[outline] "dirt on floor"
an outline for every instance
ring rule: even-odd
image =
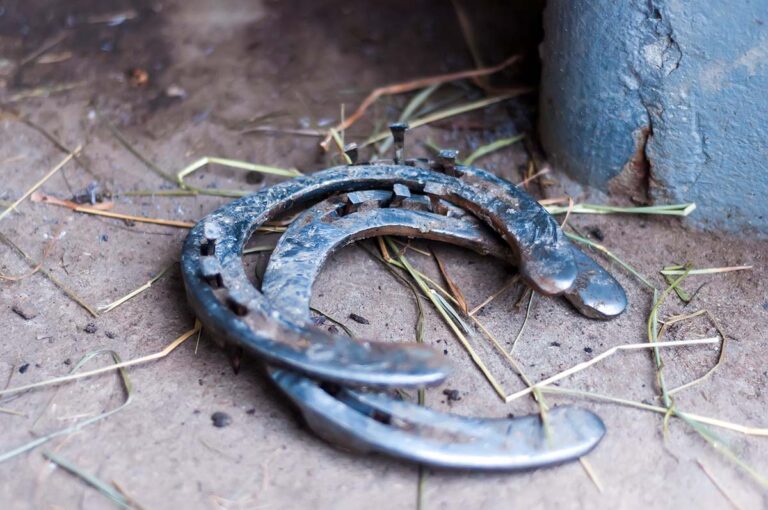
[[[334,164],[338,157],[318,151],[318,137],[263,130],[323,130],[339,119],[341,103],[350,111],[375,86],[475,66],[449,2],[378,2],[229,0],[73,2],[27,0],[0,5],[0,176],[0,212],[66,155],[42,131],[71,149],[82,144],[83,152],[42,186],[42,192],[64,199],[113,199],[115,212],[195,222],[228,198],[125,194],[134,191],[175,189],[118,142],[111,124],[145,157],[170,174],[203,156],[220,156],[309,172]],[[130,368],[131,404],[110,417],[0,463],[0,508],[109,508],[114,504],[97,490],[44,458],[48,451],[110,485],[113,481],[142,508],[416,508],[418,472],[416,466],[376,455],[361,456],[326,444],[307,431],[293,410],[247,357],[236,374],[230,357],[205,336],[193,338],[164,359]],[[549,405],[576,403],[601,415],[609,433],[587,458],[597,484],[579,462],[526,473],[474,473],[425,470],[422,508],[768,508],[767,490],[674,417],[665,432],[662,414],[587,399],[550,395]],[[657,272],[664,265],[689,262],[698,267],[753,265],[751,270],[689,278],[683,286],[695,298],[687,305],[671,294],[660,317],[707,309],[726,333],[725,360],[707,380],[675,395],[678,409],[750,426],[767,427],[768,349],[762,333],[768,329],[768,243],[690,231],[676,218],[572,215],[568,222],[593,240],[602,242],[661,287],[666,284]],[[18,281],[0,280],[0,387],[16,387],[68,373],[85,353],[110,348],[126,360],[157,352],[194,325],[176,269],[140,295],[95,319],[40,271]],[[107,304],[135,289],[177,259],[186,230],[96,217],[28,200],[0,221],[0,231],[91,307]],[[593,253],[626,286],[631,306],[620,318],[606,323],[582,318],[560,299],[535,297],[525,329],[512,351],[534,381],[554,374],[618,345],[645,341],[652,294],[627,271]],[[413,340],[416,313],[412,295],[364,251],[354,245],[335,255],[314,287],[313,306],[344,322],[357,335],[396,341]],[[120,406],[125,398],[118,375],[110,374],[0,399],[0,455],[32,440]],[[538,409],[529,399],[503,404],[435,313],[429,312],[425,324],[426,341],[449,357],[456,370],[445,384],[427,391],[426,402],[433,409],[477,416],[523,415]],[[408,152],[425,155],[424,141],[469,152],[480,145],[530,128],[535,97],[521,98],[412,131]],[[660,405],[654,367],[649,351],[621,353],[563,381],[562,386]],[[510,276],[510,269],[493,260],[439,244],[435,247],[470,304],[478,304]],[[513,288],[484,308],[478,317],[508,347],[523,323],[527,301],[516,305],[523,288]],[[718,360],[718,347],[673,348],[664,352],[667,383],[674,387],[705,374]],[[254,190],[277,181],[215,165],[191,176],[195,186]],[[757,472],[768,476],[768,442],[716,428],[719,439]],[[522,147],[511,147],[480,160],[480,165],[515,181],[521,180],[528,156]],[[399,115],[405,98],[383,99],[346,138],[361,140]],[[503,359],[480,346],[492,372],[510,393],[523,387]],[[443,86],[431,100],[438,106],[483,96],[470,85]],[[700,318],[670,330],[669,340],[716,335],[713,323]],[[31,266],[4,243],[0,249],[0,274],[23,276]],[[530,190],[538,195],[558,196],[566,182],[555,172]],[[433,260],[410,251],[411,260],[425,272],[440,279]],[[85,365],[94,368],[112,362],[106,353]],[[262,268],[267,255],[256,255],[249,262]],[[352,313],[366,318],[369,325],[349,319]]]

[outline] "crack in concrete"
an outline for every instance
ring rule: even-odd
[[[690,192],[691,189],[695,188],[708,166],[708,165],[713,159],[708,151],[706,137],[703,132],[701,121],[701,115],[697,112],[694,117],[694,130],[699,140],[700,151],[704,158],[704,162],[700,167],[700,169],[697,173],[692,182],[686,189],[686,193]]]

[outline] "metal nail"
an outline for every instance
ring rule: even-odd
[[[399,164],[403,159],[404,155],[405,133],[409,127],[408,123],[394,123],[389,125],[391,131],[393,136],[394,156],[394,163]]]

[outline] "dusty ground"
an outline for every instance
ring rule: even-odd
[[[103,121],[112,121],[141,152],[170,172],[204,155],[217,155],[309,171],[329,165],[313,138],[240,134],[249,124],[294,128],[323,126],[338,118],[340,102],[352,107],[375,85],[472,66],[451,10],[414,2],[389,2],[374,9],[358,3],[236,0],[214,3],[197,1],[142,4],[113,2],[9,2],[0,7],[0,100],[73,147],[84,143],[84,166],[72,163],[43,186],[43,191],[68,199],[94,181],[111,193],[169,187],[115,141]],[[103,480],[117,482],[145,508],[412,508],[416,502],[417,470],[413,466],[377,456],[358,456],[335,449],[310,435],[247,359],[236,376],[227,357],[204,336],[196,352],[194,339],[163,360],[129,370],[135,393],[131,405],[108,419],[0,464],[0,508],[103,508],[112,505],[101,494],[44,460],[40,452],[50,450]],[[672,421],[665,439],[658,414],[581,400],[605,419],[609,434],[588,458],[605,490],[601,494],[578,463],[522,474],[426,473],[424,508],[730,508],[730,504],[696,462],[701,462],[740,508],[768,508],[768,494],[681,423]],[[768,350],[761,333],[768,327],[767,244],[687,231],[677,221],[648,218],[580,216],[570,222],[586,232],[601,231],[606,244],[661,286],[657,271],[662,265],[689,261],[700,267],[753,264],[754,270],[692,279],[685,285],[692,292],[705,283],[687,308],[672,297],[661,315],[706,308],[719,320],[728,337],[725,362],[707,382],[678,395],[679,408],[748,425],[767,426]],[[13,387],[63,374],[85,353],[97,349],[116,349],[125,360],[158,351],[193,325],[177,272],[132,301],[95,319],[38,273],[17,283],[0,282],[0,318],[4,339],[0,353],[0,381]],[[90,217],[28,201],[0,224],[0,230],[38,260],[49,239],[58,238],[43,265],[91,305],[105,304],[130,291],[178,257],[185,231]],[[514,352],[534,379],[558,372],[618,344],[643,341],[650,296],[630,275],[607,263],[629,292],[631,307],[621,318],[606,324],[583,319],[559,300],[536,298],[527,328]],[[357,247],[337,254],[316,284],[314,305],[336,317],[365,316],[370,326],[345,321],[359,335],[402,340],[412,338],[414,306],[409,293]],[[24,415],[0,414],[0,453],[120,404],[123,397],[116,377],[111,375],[0,400],[1,407]],[[487,417],[533,412],[531,401],[503,405],[436,316],[427,317],[427,340],[451,358],[457,372],[445,385],[428,391],[427,403],[434,408]],[[15,200],[64,155],[33,128],[6,115],[0,123],[0,201]],[[647,351],[617,356],[564,382],[566,386],[657,404],[654,371]],[[462,149],[523,129],[530,115],[524,100],[413,133],[412,137]],[[443,246],[439,249],[470,303],[478,303],[504,280],[507,269],[490,261]],[[197,219],[227,199],[116,196],[116,211],[183,220]],[[704,373],[718,357],[716,349],[684,348],[667,352],[667,377],[674,386]],[[518,289],[488,305],[480,317],[503,343],[514,339],[524,314],[514,307]],[[768,474],[768,443],[723,431],[722,438],[754,469]],[[215,167],[195,179],[196,184],[250,190],[260,186],[234,171]],[[509,149],[484,160],[483,165],[517,181],[524,154]],[[0,250],[0,272],[17,276],[30,268],[4,245]],[[511,392],[522,387],[503,362],[487,353],[493,371]],[[703,320],[672,331],[672,339],[712,335],[714,329]],[[382,123],[396,117],[402,102],[388,101],[369,115]],[[149,85],[133,87],[124,72],[135,67],[149,70]],[[212,426],[210,415],[218,410],[230,414],[233,423],[224,429]],[[62,37],[41,62],[33,59],[19,69],[16,64]],[[135,17],[115,27],[101,22],[122,10]],[[445,402],[445,388],[460,390],[461,401]],[[26,307],[38,315],[26,321],[11,308]],[[71,89],[33,98],[40,87]],[[436,274],[432,262],[413,255],[423,270]],[[166,93],[172,86],[183,89],[185,98]],[[500,128],[492,131],[471,129],[492,123]],[[364,137],[372,127],[371,122],[355,131]],[[551,404],[571,401],[552,396]]]

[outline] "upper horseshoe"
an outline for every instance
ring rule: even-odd
[[[449,175],[413,166],[374,164],[337,167],[281,183],[268,189],[229,203],[204,218],[190,231],[183,248],[181,267],[188,298],[198,317],[213,332],[274,364],[286,366],[319,379],[354,385],[387,386],[417,386],[436,383],[444,379],[448,370],[446,363],[435,351],[416,344],[390,344],[374,342],[357,342],[340,335],[331,335],[312,327],[301,327],[281,319],[265,298],[247,279],[241,257],[244,245],[256,228],[294,207],[319,201],[334,193],[371,188],[390,188],[399,183],[412,190],[441,198],[468,210],[483,220],[501,235],[514,251],[521,274],[535,289],[548,294],[559,294],[571,287],[578,273],[570,246],[555,221],[534,199],[511,184],[479,169],[456,166]]]

